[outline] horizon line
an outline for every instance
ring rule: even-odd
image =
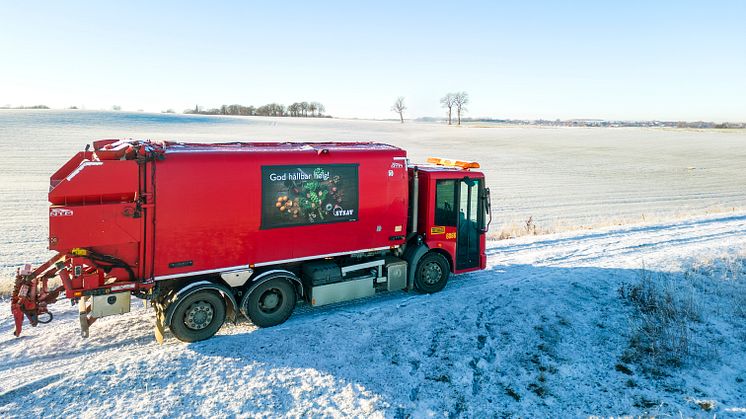
[[[477,117],[462,117],[461,121],[476,122],[590,122],[632,123],[630,122],[693,123],[746,124],[746,121],[727,120],[685,119],[662,119],[658,118],[648,119],[603,118],[591,117],[555,118],[538,117],[534,118],[509,118],[489,116],[481,116]],[[249,115],[210,114],[178,112],[170,108],[158,111],[145,110],[141,108],[137,109],[126,109],[86,108],[84,104],[79,107],[75,105],[68,107],[51,107],[41,104],[28,106],[22,105],[16,106],[6,105],[0,106],[0,110],[53,111],[81,111],[121,113],[142,113],[172,115],[228,116],[243,117],[295,118],[307,118],[305,117]],[[355,116],[339,116],[325,115],[321,117],[312,117],[310,118],[327,119],[364,120],[377,121],[400,121],[396,117],[388,118],[365,117]],[[428,115],[407,118],[403,119],[410,121],[428,122],[427,120],[447,121],[447,116],[433,116]]]

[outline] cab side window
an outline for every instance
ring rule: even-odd
[[[434,224],[440,226],[457,226],[457,211],[456,192],[457,180],[436,180],[436,188],[435,201],[436,199]]]

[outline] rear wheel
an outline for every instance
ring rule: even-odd
[[[448,260],[442,255],[436,252],[430,251],[423,256],[419,261],[416,268],[414,281],[416,290],[423,293],[434,293],[442,290],[446,285],[450,272],[450,266]]]
[[[291,315],[294,309],[297,299],[295,288],[287,279],[281,277],[271,279],[255,287],[248,296],[245,303],[244,311],[251,321],[258,327],[271,327],[285,322]]]
[[[186,297],[179,302],[170,324],[170,329],[175,336],[180,340],[186,342],[194,342],[204,340],[213,336],[220,328],[225,321],[226,313],[226,307],[224,299],[216,291],[204,290],[198,291]]]

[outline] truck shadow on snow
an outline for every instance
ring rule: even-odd
[[[73,328],[68,328],[71,335],[70,341],[65,345],[45,346],[43,350],[28,350],[32,355],[11,360],[7,359],[0,363],[0,374],[21,367],[25,367],[35,363],[42,365],[50,363],[63,363],[67,361],[75,361],[82,357],[105,353],[114,350],[126,350],[131,347],[144,346],[152,343],[152,335],[145,334],[136,336],[118,337],[113,339],[102,336],[100,338],[94,337],[87,340],[83,340],[77,336],[77,331]],[[7,347],[12,350],[20,345],[32,347],[43,337],[36,336],[22,336],[18,338],[13,337],[0,343],[0,351]],[[13,330],[9,329],[8,334]]]
[[[607,404],[624,403],[616,396],[597,401],[597,391],[587,391],[587,387],[600,387],[610,395],[625,391],[629,376],[614,369],[627,343],[627,310],[618,295],[619,285],[639,278],[640,270],[587,267],[566,268],[524,265],[493,266],[486,271],[452,278],[444,292],[431,295],[396,293],[372,297],[366,300],[314,309],[302,309],[282,326],[214,337],[210,340],[189,345],[190,350],[207,357],[221,357],[235,369],[259,364],[263,371],[292,371],[283,373],[297,376],[285,384],[294,386],[308,381],[314,397],[332,397],[347,387],[356,389],[358,395],[375,399],[376,406],[402,415],[423,408],[474,415],[506,409],[511,411],[526,400],[542,404],[550,400],[582,406],[581,412],[606,411]],[[331,384],[319,389],[304,373],[308,371],[331,379]],[[246,409],[251,411],[256,403],[266,404],[258,398],[246,400]],[[263,385],[272,387],[278,384],[267,380]],[[577,393],[567,392],[567,388],[578,388]]]

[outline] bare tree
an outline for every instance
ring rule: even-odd
[[[256,115],[261,116],[268,116],[269,114],[269,109],[268,105],[262,105],[256,109]]]
[[[285,114],[285,106],[280,104],[274,103],[273,103],[269,105],[270,107],[272,117],[273,116],[284,116]]]
[[[311,110],[312,114],[312,116],[321,116],[322,112],[324,111],[323,106],[321,103],[317,102],[314,101],[309,104],[309,110]]]
[[[404,97],[398,97],[395,102],[393,106],[392,105],[391,110],[399,114],[400,120],[402,124],[404,122],[403,117],[403,111],[407,109],[405,105],[404,104]]]
[[[296,102],[292,103],[294,104],[289,105],[287,109],[290,116],[293,117],[297,117],[299,113],[300,108],[300,104]]]
[[[447,108],[448,125],[452,125],[452,110],[455,103],[455,94],[451,93],[447,93],[444,97],[440,99],[440,102],[444,108]]]
[[[454,104],[457,109],[458,125],[462,124],[461,123],[461,118],[462,112],[466,112],[467,110],[466,106],[469,102],[468,92],[459,92],[454,94]]]

